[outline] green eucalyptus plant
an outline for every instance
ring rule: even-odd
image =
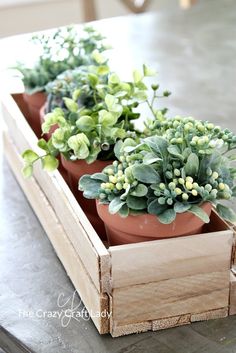
[[[236,159],[235,151],[236,147],[236,136],[227,129],[223,130],[211,123],[188,118],[178,117],[159,121],[154,135],[144,138],[138,143],[131,139],[127,139],[123,142],[119,141],[115,149],[118,161],[114,161],[112,165],[105,168],[103,172],[92,175],[84,175],[79,182],[79,188],[86,198],[98,199],[101,203],[109,205],[109,212],[113,214],[118,213],[123,217],[133,214],[147,213],[155,215],[161,223],[168,224],[174,221],[178,213],[191,212],[208,224],[209,218],[200,206],[205,202],[209,202],[216,206],[217,211],[225,220],[233,222],[236,218],[234,211],[219,202],[223,200],[230,200],[236,196],[235,180],[236,176],[236,169],[233,165]]]
[[[41,155],[35,154],[35,152],[28,150],[22,154],[26,164],[23,170],[25,176],[30,176],[33,169],[33,163],[41,158],[43,168],[48,170],[56,168],[58,165],[56,157],[61,152],[67,160],[86,160],[87,163],[93,163],[96,159],[105,160],[114,159],[114,146],[117,140],[122,140],[129,136],[138,139],[140,134],[134,126],[133,121],[139,118],[140,114],[137,108],[141,104],[146,103],[155,117],[159,114],[163,115],[166,111],[160,112],[154,109],[154,105],[158,97],[156,92],[150,101],[148,94],[148,86],[144,83],[145,77],[154,75],[153,71],[144,65],[142,71],[134,71],[133,76],[133,81],[122,81],[116,74],[106,70],[104,65],[102,71],[100,66],[90,66],[85,69],[78,69],[77,73],[80,72],[80,77],[78,80],[78,85],[73,92],[70,97],[64,97],[63,101],[66,109],[57,108],[45,116],[45,121],[42,125],[42,132],[47,134],[56,123],[58,127],[52,134],[51,138],[47,143],[44,139],[40,139],[38,145],[43,149],[45,153]],[[154,93],[157,91],[157,85],[152,85]],[[168,96],[169,92],[163,92],[162,97]],[[45,159],[51,162],[51,168],[45,161]]]
[[[91,27],[85,27],[83,36],[81,38],[77,31],[76,27],[71,26],[64,28],[60,28],[47,34],[34,35],[31,40],[40,50],[41,53],[38,60],[33,67],[27,67],[23,64],[19,63],[16,68],[21,72],[26,90],[28,94],[44,91],[47,84],[56,79],[57,76],[68,69],[73,69],[82,65],[96,64],[96,60],[98,60],[102,52],[109,48],[103,43],[104,37]]]
[[[107,83],[107,76],[110,71],[109,67],[106,63],[107,59],[103,55],[99,54],[94,56],[93,61],[97,65],[81,66],[72,70],[67,70],[59,75],[57,77],[54,81],[48,83],[45,88],[47,95],[46,113],[52,112],[56,108],[58,107],[66,110],[67,108],[64,102],[64,97],[71,98],[76,95],[78,96],[78,103],[81,105],[89,106],[94,104],[93,94],[92,79],[92,75],[96,75],[98,80],[101,85]],[[77,94],[80,89],[81,94]]]

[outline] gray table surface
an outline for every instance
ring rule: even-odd
[[[57,302],[58,295],[62,293],[69,298],[73,293],[73,287],[54,251],[45,233],[16,181],[5,160],[3,151],[1,155],[0,180],[0,221],[1,231],[0,254],[0,324],[36,353],[107,353],[133,353],[152,352],[165,353],[236,352],[236,316],[157,332],[150,332],[113,339],[108,335],[100,336],[92,322],[83,319],[71,320],[67,327],[62,327],[61,321],[56,318],[37,318],[37,311],[51,312],[58,309]],[[179,10],[106,20],[95,24],[108,37],[114,48],[112,63],[121,73],[128,73],[134,65],[137,67],[145,62],[157,68],[160,73],[159,80],[163,88],[167,88],[174,93],[169,100],[170,115],[184,114],[206,119],[236,131],[234,123],[236,108],[235,98],[236,94],[236,2],[232,0],[204,0],[188,11]],[[31,311],[31,317],[22,317],[22,313]],[[11,348],[9,353],[19,353],[18,348]],[[4,340],[0,333],[0,348]],[[77,296],[74,304],[80,304]]]

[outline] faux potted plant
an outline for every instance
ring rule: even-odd
[[[97,222],[97,215],[94,201],[87,202],[78,190],[78,179],[85,174],[99,172],[115,158],[114,151],[114,147],[117,140],[122,140],[129,136],[135,138],[139,135],[134,126],[133,121],[139,118],[140,114],[137,110],[139,104],[146,102],[154,114],[154,102],[158,98],[156,94],[154,99],[149,102],[148,95],[148,88],[143,81],[145,77],[154,73],[144,65],[143,72],[135,71],[133,77],[133,81],[127,82],[123,81],[114,73],[101,72],[100,67],[94,67],[87,71],[87,76],[83,76],[84,82],[72,93],[72,98],[64,97],[63,99],[66,109],[56,108],[53,112],[46,115],[42,127],[43,133],[48,133],[53,126],[58,125],[58,126],[47,143],[44,139],[39,140],[39,146],[44,149],[46,153],[40,156],[29,150],[24,152],[23,157],[25,159],[26,165],[23,171],[26,176],[30,176],[32,172],[34,162],[41,159],[43,168],[49,170],[57,168],[58,164],[56,157],[61,153],[61,160],[64,167],[68,172],[68,176],[71,188],[84,210],[85,210],[93,225]],[[170,92],[165,92],[159,96],[168,96]],[[156,92],[157,88],[155,84],[154,91]]]
[[[116,153],[119,160],[104,169],[102,173],[90,175],[84,175],[79,182],[79,189],[83,191],[84,197],[97,200],[97,212],[105,224],[109,241],[111,245],[130,243],[170,237],[183,236],[200,233],[204,224],[209,222],[212,205],[215,205],[219,214],[228,221],[235,221],[236,217],[231,209],[219,202],[223,200],[231,200],[236,194],[235,180],[236,170],[232,165],[236,158],[232,153],[236,148],[236,136],[227,129],[223,130],[211,123],[187,118],[176,117],[175,119],[164,119],[158,122],[158,128],[155,135],[145,138],[138,144],[129,139],[123,143],[119,142],[116,148]]]
[[[32,38],[33,43],[39,48],[41,48],[41,53],[38,60],[33,67],[27,67],[23,64],[18,64],[17,69],[21,72],[26,91],[23,96],[27,104],[30,115],[30,124],[33,128],[39,137],[41,133],[39,118],[39,110],[46,101],[45,86],[56,78],[61,73],[69,69],[73,69],[82,65],[89,65],[93,63],[91,53],[100,53],[108,48],[103,44],[103,37],[92,28],[88,27],[84,28],[84,37],[80,38],[75,27],[67,27],[65,28],[60,28],[54,32],[50,32],[50,34],[35,35]]]

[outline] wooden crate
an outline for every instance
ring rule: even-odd
[[[185,237],[111,247],[107,249],[91,225],[62,177],[58,171],[49,174],[36,167],[33,178],[26,180],[22,177],[21,170],[23,162],[19,154],[26,149],[31,148],[37,151],[37,139],[17,105],[10,95],[3,95],[2,100],[2,112],[7,129],[4,134],[5,155],[22,188],[44,228],[57,254],[75,287],[78,291],[88,311],[93,313],[92,318],[98,330],[102,334],[110,332],[113,337],[139,332],[162,329],[187,324],[197,321],[223,317],[236,313],[236,281],[233,266],[233,227],[229,226],[213,211],[211,218],[211,222],[202,234]]]

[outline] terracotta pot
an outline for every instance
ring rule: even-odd
[[[45,112],[47,104],[45,101],[45,104],[41,107],[39,112],[40,120],[40,125],[42,126],[43,122],[44,124],[45,118],[45,114],[46,116]],[[49,132],[48,133],[44,133],[43,136],[47,142],[51,137],[52,133],[58,128],[58,124],[55,124],[55,125],[51,127]]]
[[[41,136],[40,111],[41,107],[45,104],[46,100],[46,94],[43,92],[37,92],[37,93],[30,95],[26,93],[23,94],[24,99],[28,107],[29,115],[28,121],[30,125],[34,131],[38,138],[39,137]]]
[[[66,170],[68,174],[69,185],[74,195],[91,223],[101,238],[105,240],[106,238],[106,233],[103,221],[99,217],[97,213],[95,200],[87,199],[83,197],[83,193],[78,190],[78,182],[81,176],[85,174],[92,174],[97,172],[101,172],[106,166],[112,164],[112,161],[102,161],[98,160],[88,165],[85,160],[70,161],[66,160],[62,155],[61,157],[62,165]]]
[[[131,243],[135,243],[160,239],[191,235],[201,233],[204,223],[196,216],[189,212],[185,212],[181,214],[177,214],[175,221],[167,225],[160,223],[155,215],[145,214],[137,216],[129,216],[123,219],[119,214],[111,215],[108,210],[108,205],[100,204],[98,201],[96,202],[98,214],[105,224],[108,239],[110,245],[119,245]],[[205,203],[200,207],[210,216],[212,207],[210,203]]]
[[[30,116],[27,103],[26,102],[24,99],[23,95],[22,93],[18,93],[16,94],[12,94],[12,96],[22,113],[26,119],[28,122],[30,118]]]

